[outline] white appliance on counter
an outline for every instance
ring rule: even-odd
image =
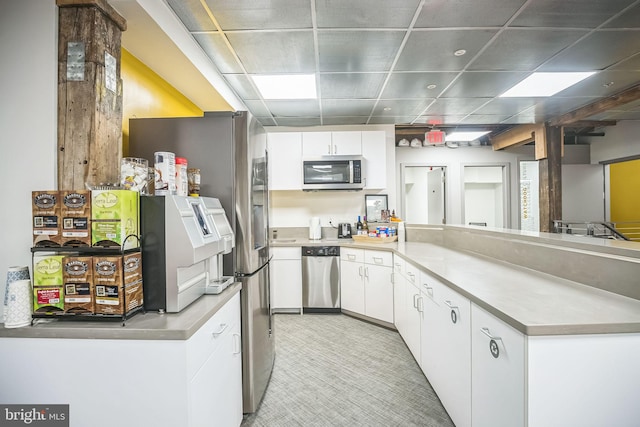
[[[309,239],[312,240],[320,240],[321,238],[321,222],[319,217],[312,217],[310,218],[309,227]]]
[[[231,252],[235,244],[234,234],[219,200],[215,198],[180,196],[141,196],[140,208],[141,228],[141,247],[143,256],[144,304],[146,310],[153,311],[179,312],[205,293],[219,293],[233,281],[233,277],[224,277],[222,271],[222,255]]]

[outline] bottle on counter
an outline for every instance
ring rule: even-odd
[[[363,224],[361,221],[361,216],[358,216],[357,222],[356,225],[356,234],[359,235],[363,234]]]
[[[363,226],[363,234],[368,235],[368,228],[367,217],[365,216],[364,215],[362,224]]]

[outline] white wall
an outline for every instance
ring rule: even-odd
[[[617,125],[604,128],[605,136],[601,137],[591,137],[586,139],[591,145],[591,163],[597,164],[598,163],[636,156],[640,156],[640,121],[619,121]]]
[[[569,221],[578,221],[582,222],[593,221],[605,221],[605,203],[604,196],[605,190],[604,183],[604,167],[601,165],[588,165],[563,165],[562,170],[562,219]]]
[[[58,9],[54,0],[3,1],[0,8],[0,88],[3,100],[0,104],[0,157],[4,163],[0,171],[0,181],[2,185],[3,200],[0,218],[3,233],[0,248],[0,290],[2,301],[4,297],[7,267],[15,265],[31,265],[31,191],[57,188],[56,180],[57,112],[57,33]],[[0,304],[1,313],[5,304]]]
[[[386,136],[387,184],[387,190],[371,191],[330,191],[314,192],[292,191],[275,191],[271,193],[271,204],[270,227],[307,227],[311,216],[320,217],[322,227],[328,227],[330,218],[334,225],[343,222],[355,223],[358,215],[365,215],[365,194],[388,194],[388,209],[397,209],[396,195],[395,150],[395,127],[391,125],[363,125],[359,126],[290,127],[265,127],[267,132],[303,132],[326,131],[385,131]]]

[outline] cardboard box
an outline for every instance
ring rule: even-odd
[[[95,314],[106,314],[121,315],[127,313],[136,308],[143,305],[143,290],[141,272],[141,254],[138,252],[122,256],[93,256],[95,295]]]
[[[32,191],[33,246],[38,247],[56,247],[61,245],[61,226],[60,222],[61,206],[60,196],[58,191]]]
[[[127,249],[139,247],[139,223],[139,192],[127,190],[92,190],[91,223],[92,245],[109,247],[118,246]],[[137,237],[126,238],[132,235]]]
[[[64,308],[64,289],[62,285],[58,286],[49,286],[35,287],[33,288],[34,298],[34,313],[44,314],[45,313],[50,313],[54,314],[63,312]]]
[[[93,272],[93,264],[91,255],[90,256],[66,257],[62,260],[63,266],[64,292],[64,309],[65,313],[94,313]]]
[[[60,255],[52,252],[40,252],[33,255],[33,283],[34,287],[43,286],[63,286],[64,281],[63,274],[63,261],[64,255]]]
[[[64,246],[91,246],[91,193],[88,189],[78,191],[61,191],[60,196],[62,201],[61,206],[61,244]]]

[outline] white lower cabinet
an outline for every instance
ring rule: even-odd
[[[420,272],[412,265],[406,262],[405,271],[405,312],[406,316],[404,320],[406,321],[405,328],[404,340],[415,359],[419,364],[421,359],[421,328],[423,316],[424,301],[422,299],[418,285]]]
[[[301,247],[272,247],[272,259],[270,263],[271,305],[273,312],[279,311],[302,310],[302,278]]]
[[[405,305],[406,285],[406,280],[404,275],[404,271],[406,263],[404,259],[394,254],[393,261],[393,291],[394,319],[394,324],[400,335],[404,337],[406,334],[406,318],[407,314]]]
[[[472,387],[472,426],[477,427],[512,427],[525,425],[525,362],[526,340],[524,335],[474,304],[471,304],[471,349],[473,357],[471,359]]]
[[[389,252],[341,247],[341,308],[346,310],[389,323],[393,323],[393,314],[394,310],[393,303],[392,266],[392,254]]]
[[[424,303],[421,342],[421,368],[436,391],[444,407],[457,427],[467,427],[471,425],[471,344],[470,340],[471,308],[470,301],[440,282],[428,273],[421,271],[420,289]]]

